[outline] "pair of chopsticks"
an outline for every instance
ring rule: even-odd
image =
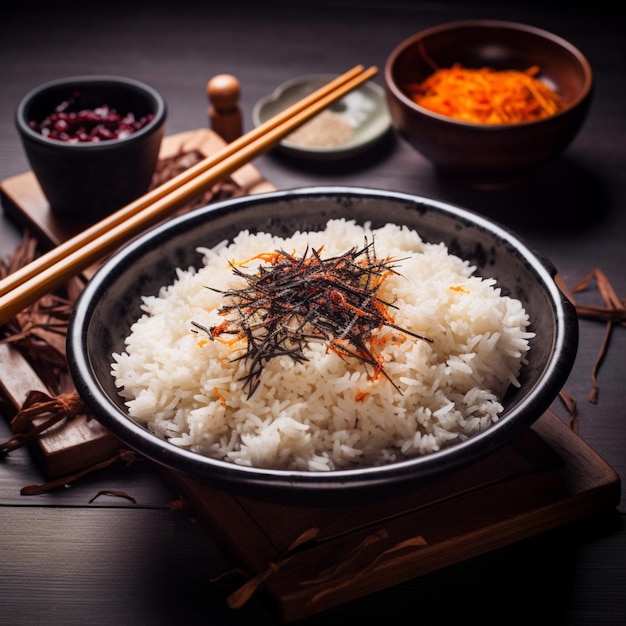
[[[281,139],[318,113],[378,73],[376,67],[365,68],[361,65],[357,65],[259,126],[230,143],[213,155],[206,158],[190,168],[68,240],[0,281],[0,326],[41,297],[64,285],[67,281],[150,226],[172,213],[190,199],[197,196],[238,169],[249,161],[278,144]]]

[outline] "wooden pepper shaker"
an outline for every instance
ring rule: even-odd
[[[228,143],[241,136],[242,132],[242,115],[239,107],[240,85],[236,77],[229,74],[219,74],[210,79],[207,84],[207,95],[210,103],[208,114],[211,128]]]

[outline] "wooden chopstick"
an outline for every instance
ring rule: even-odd
[[[35,276],[44,269],[63,259],[70,253],[82,247],[85,243],[98,237],[161,198],[170,193],[183,184],[190,181],[218,163],[238,151],[250,142],[259,138],[286,121],[294,115],[304,110],[317,100],[327,95],[363,72],[363,66],[359,65],[338,77],[261,125],[230,143],[214,154],[208,157],[124,207],[89,227],[76,236],[57,246],[28,265],[14,272],[0,282],[0,295],[3,295],[30,278]]]
[[[257,156],[270,149],[289,133],[331,104],[378,73],[375,66],[366,70],[361,66],[357,66],[280,113],[266,123],[247,133],[221,150],[89,228],[0,281],[0,325],[5,323],[27,306],[42,296],[63,285],[67,280],[133,237],[165,217],[189,200],[224,178]]]

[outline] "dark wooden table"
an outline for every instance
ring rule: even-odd
[[[626,297],[626,114],[625,10],[602,10],[599,4],[518,3],[348,2],[221,3],[216,7],[185,1],[126,5],[111,1],[70,6],[66,3],[16,4],[0,19],[0,175],[3,179],[29,170],[13,124],[14,108],[21,97],[36,84],[64,75],[102,73],[128,75],[153,84],[169,103],[168,135],[207,126],[206,82],[212,75],[228,72],[241,79],[245,130],[250,129],[253,103],[290,78],[311,73],[340,73],[358,63],[383,67],[387,55],[398,42],[422,28],[447,21],[476,17],[508,19],[543,27],[570,40],[587,55],[596,73],[595,98],[586,126],[564,156],[547,165],[520,188],[494,192],[474,191],[445,185],[421,157],[395,136],[355,164],[326,166],[297,163],[270,153],[254,161],[261,173],[279,189],[336,183],[403,191],[451,202],[491,217],[514,230],[551,260],[570,287],[598,267],[606,274],[619,296]],[[185,511],[171,510],[172,495],[147,463],[110,469],[39,497],[20,495],[21,486],[43,482],[41,471],[26,450],[20,449],[0,460],[0,624],[256,624],[279,623],[274,608],[261,592],[239,610],[228,609],[225,598],[239,584],[223,574],[232,567],[218,545]],[[448,623],[473,618],[487,623],[626,624],[626,536],[623,503],[617,508],[376,593],[306,620],[307,624],[352,624],[368,618],[370,622]],[[593,366],[606,329],[603,323],[582,319],[579,354],[566,389],[578,402],[580,436],[621,475],[626,471],[626,329],[616,326],[598,376],[600,394],[596,404],[587,401]],[[23,235],[15,223],[0,216],[0,253],[8,255]],[[136,502],[106,495],[91,500],[102,488],[130,493]],[[0,440],[11,435],[6,421],[0,419]],[[567,420],[563,407],[555,401],[555,409]]]

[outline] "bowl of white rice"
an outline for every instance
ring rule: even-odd
[[[86,286],[77,303],[68,332],[68,361],[77,390],[95,417],[125,444],[162,466],[218,488],[258,498],[335,502],[351,497],[374,498],[465,468],[506,444],[531,425],[550,407],[570,374],[577,350],[578,328],[575,310],[554,283],[555,267],[507,229],[464,209],[414,195],[351,187],[313,187],[226,200],[176,218],[145,233],[107,260]]]

